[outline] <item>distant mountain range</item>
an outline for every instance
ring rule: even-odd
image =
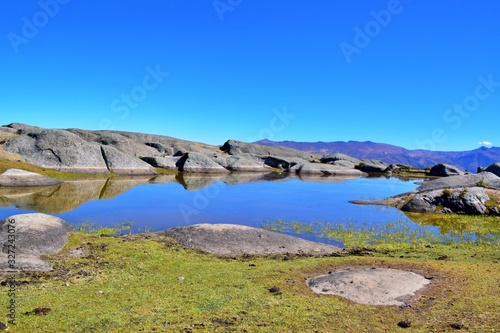
[[[315,142],[302,142],[286,141],[278,142],[267,140],[261,140],[254,143],[270,146],[281,146],[310,152],[323,155],[327,155],[337,153],[343,153],[359,159],[374,159],[381,160],[389,164],[394,163],[408,165],[420,168],[428,167],[440,163],[446,163],[454,165],[462,169],[472,172],[476,172],[478,167],[485,167],[500,161],[500,147],[481,147],[477,149],[469,151],[455,151],[451,152],[441,151],[417,150],[409,150],[398,146],[387,144],[368,141],[362,142],[357,141]]]

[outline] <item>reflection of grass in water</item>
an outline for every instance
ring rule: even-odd
[[[107,236],[132,234],[135,224],[136,223],[128,221],[117,224],[111,227],[105,227],[97,225],[94,221],[85,221],[75,225],[75,230],[83,234],[90,235],[102,235]],[[152,228],[145,226],[143,227],[138,227],[136,231],[139,233],[144,233],[151,232]]]
[[[433,226],[417,224],[409,220],[399,220],[376,226],[360,226],[353,223],[339,223],[317,222],[313,223],[291,222],[280,220],[273,222],[268,222],[263,225],[264,229],[281,232],[286,231],[293,231],[298,234],[303,233],[312,234],[317,236],[341,241],[347,247],[390,244],[424,245],[431,244],[475,244],[500,245],[500,219],[495,217],[482,217],[446,215],[433,216],[422,214],[428,218],[427,223],[440,227],[440,233],[435,233]]]

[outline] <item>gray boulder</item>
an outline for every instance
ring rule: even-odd
[[[390,172],[390,170],[387,164],[383,163],[379,163],[373,164],[375,163],[369,163],[361,162],[357,167],[360,171],[368,173],[383,173]]]
[[[87,142],[74,134],[63,130],[42,130],[38,132],[31,132],[26,135],[20,135],[12,138],[4,144],[5,150],[19,155],[30,163],[41,167],[54,169],[66,172],[106,174],[109,171],[103,158],[100,146],[96,143]]]
[[[256,155],[263,157],[270,156],[278,156],[283,158],[288,157],[295,157],[303,159],[307,161],[315,161],[320,159],[320,155],[310,153],[294,149],[282,147],[274,146],[263,146],[265,145],[247,143],[233,140],[228,140],[224,145],[220,147],[221,150],[231,155],[251,154]]]
[[[178,171],[187,172],[212,173],[228,173],[229,171],[216,162],[211,158],[205,154],[197,153],[186,153],[177,163]]]
[[[429,172],[429,176],[433,176],[446,177],[451,176],[462,175],[465,173],[453,165],[447,164],[438,164],[433,166]]]
[[[115,173],[123,175],[151,175],[156,174],[155,170],[147,163],[135,157],[126,154],[113,147],[101,145],[102,155],[106,163],[108,170]]]
[[[180,158],[181,157],[176,157],[170,156],[168,157],[142,157],[141,159],[145,162],[149,164],[154,167],[162,168],[168,170],[177,170],[177,164]]]
[[[178,227],[159,232],[160,235],[164,235],[172,238],[182,245],[189,248],[193,248],[223,257],[233,257],[253,255],[266,256],[280,254],[291,254],[315,256],[324,255],[330,255],[341,251],[341,248],[335,246],[304,240],[299,238],[265,230],[240,225],[222,224],[199,224],[183,227]]]
[[[367,174],[359,170],[354,169],[336,165],[320,163],[306,163],[297,171],[301,175],[316,175],[339,176],[350,176],[365,177]]]
[[[484,188],[478,187],[460,189],[453,190],[447,189],[430,191],[417,194],[406,203],[401,209],[402,211],[419,212],[451,212],[461,214],[485,214],[489,211],[485,203],[490,199]],[[435,211],[440,207],[441,211]]]
[[[324,163],[330,163],[343,166],[350,167],[354,168],[354,166],[359,164],[362,161],[358,159],[345,154],[340,153],[336,153],[334,154],[328,155],[321,158],[321,162]]]
[[[492,164],[481,171],[485,172],[489,172],[494,174],[499,177],[500,177],[500,162],[495,162],[497,163]]]
[[[269,172],[269,168],[265,167],[262,163],[258,163],[242,156],[232,156],[227,159],[227,164],[226,168],[231,171],[244,172]]]
[[[38,213],[36,214],[24,214],[11,216],[0,222],[0,234],[3,241],[3,246],[0,263],[0,271],[22,270],[27,271],[44,271],[52,269],[51,265],[41,260],[38,256],[53,254],[58,252],[66,245],[69,234],[73,229],[69,224],[57,217]],[[8,258],[9,250],[15,250],[15,267],[11,267],[8,263]],[[14,244],[9,241],[9,235],[15,235]],[[15,233],[9,232],[9,230],[15,230]]]
[[[14,187],[29,186],[47,186],[56,185],[61,183],[59,180],[49,177],[35,173],[17,169],[9,169],[3,173],[0,177],[0,186],[4,186],[6,187],[10,186]]]

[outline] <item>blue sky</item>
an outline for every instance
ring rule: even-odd
[[[373,141],[399,145],[409,149],[468,150],[490,143],[500,147],[500,44],[499,1],[443,1],[407,0],[373,1],[329,0],[307,1],[219,0],[199,1],[179,0],[107,1],[85,0],[24,0],[3,2],[0,6],[0,63],[1,73],[0,124],[19,122],[51,128],[111,129],[161,134],[219,145],[228,139],[247,141],[262,139],[306,141]]]

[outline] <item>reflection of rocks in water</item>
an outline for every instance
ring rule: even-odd
[[[172,174],[168,175],[158,175],[154,177],[149,180],[149,183],[155,184],[172,183],[177,183],[176,176],[176,174]]]
[[[312,175],[308,175],[302,174],[298,176],[300,180],[308,182],[318,182],[327,183],[342,182],[357,179],[362,177],[356,176],[328,176]]]
[[[199,190],[204,188],[217,182],[218,181],[223,180],[226,175],[224,174],[192,174],[180,173],[175,176],[175,179],[187,190]]]
[[[99,199],[109,199],[119,195],[139,185],[146,184],[153,178],[150,176],[135,176],[131,177],[123,177],[109,178],[105,184],[99,197]]]
[[[1,189],[0,193],[2,201],[8,204],[5,206],[14,206],[20,209],[29,210],[34,210],[45,213],[53,214],[66,212],[74,209],[87,201],[98,199],[107,179],[95,180],[72,181],[56,186],[40,189],[36,192],[31,188],[19,188],[13,197],[12,193],[8,193],[9,189]]]
[[[266,181],[276,181],[280,180],[289,179],[294,176],[288,173],[258,173],[252,172],[254,173],[232,173],[225,176],[223,180],[225,184],[231,185],[235,185],[253,182]]]
[[[91,180],[70,181],[59,185],[50,187],[36,188],[31,187],[15,188],[0,188],[0,205],[3,207],[15,206],[17,208],[25,210],[34,210],[40,212],[52,214],[68,212],[87,202],[92,200],[112,198],[133,188],[138,185],[147,183],[151,177],[116,177],[118,178]]]

